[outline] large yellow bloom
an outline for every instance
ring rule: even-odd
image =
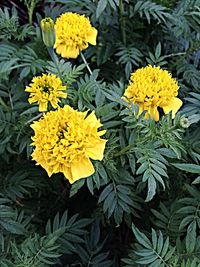
[[[177,97],[179,88],[176,80],[172,78],[170,73],[168,71],[160,69],[160,67],[153,66],[149,65],[149,66],[136,70],[131,76],[129,85],[125,91],[124,95],[133,103],[138,104],[139,108],[139,114],[141,114],[145,109],[147,112],[145,116],[147,118],[151,118],[158,122],[159,116],[158,107],[162,108],[165,114],[166,114],[172,111],[172,117],[174,118],[176,113],[182,105],[182,101]]]
[[[96,45],[97,30],[93,27],[92,27],[90,22],[89,19],[82,15],[77,14],[77,13],[68,12],[63,14],[58,18],[57,19],[55,25],[56,37],[56,41],[54,47],[56,50],[56,52],[65,58],[77,58],[80,52],[88,47],[88,43],[93,44],[91,45]]]
[[[31,126],[35,133],[34,137],[32,138],[35,148],[32,154],[33,159],[46,170],[49,176],[50,176],[54,173],[62,172],[69,181],[71,183],[82,178],[92,175],[95,171],[90,159],[97,160],[102,160],[106,142],[106,140],[99,138],[106,132],[105,130],[99,131],[98,130],[102,125],[93,112],[87,116],[87,112],[80,112],[75,110],[69,106],[65,105],[64,108],[60,108],[55,111],[48,112],[39,121],[35,121]]]
[[[30,85],[26,87],[25,91],[30,93],[29,99],[28,100],[30,104],[37,102],[38,102],[39,106],[39,111],[41,112],[46,111],[48,107],[48,103],[50,103],[51,104],[53,108],[57,108],[59,106],[57,102],[60,102],[59,98],[66,98],[68,93],[62,92],[66,90],[66,86],[62,86],[62,81],[58,77],[53,74],[42,74],[42,76],[38,76],[33,78]]]

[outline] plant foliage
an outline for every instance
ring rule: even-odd
[[[161,0],[49,0],[45,1],[35,0],[8,1],[0,2],[0,190],[0,267],[44,267],[48,266],[85,267],[131,267],[135,266],[164,267],[200,267],[200,134],[200,23],[200,0],[171,1]],[[67,90],[67,98],[60,101],[59,106],[69,105],[80,111],[94,111],[102,124],[102,129],[106,131],[105,138],[107,142],[103,160],[93,162],[95,173],[70,185],[60,172],[48,178],[46,171],[31,160],[33,131],[29,125],[42,116],[36,104],[30,105],[27,100],[28,96],[24,89],[34,77],[43,73],[52,73],[60,77]],[[122,96],[129,83],[130,73],[150,64],[158,66],[169,71],[179,84],[179,97],[183,102],[181,109],[173,119],[171,112],[167,115],[161,114],[158,122],[145,118],[145,112],[139,114],[139,107],[133,103],[127,103]],[[43,17],[49,16],[55,21],[60,14],[71,11],[90,17],[91,24],[98,30],[97,45],[88,47],[83,53],[85,60],[80,56],[76,59],[52,58],[42,40],[40,22]]]

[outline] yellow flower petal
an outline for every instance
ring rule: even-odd
[[[25,91],[28,92],[32,92],[32,88],[31,88],[27,86],[26,85]]]
[[[65,49],[66,45],[64,44],[56,44],[58,45],[54,45],[54,49],[55,48],[57,53],[60,54],[61,54],[61,52]]]
[[[167,104],[169,105],[164,106],[163,109],[164,113],[167,114],[171,111],[172,111],[172,118],[176,117],[175,116],[175,115],[182,105],[183,103],[179,98],[175,97]]]
[[[95,171],[93,166],[91,162],[88,158],[84,157],[80,161],[76,161],[71,164],[72,181],[74,182],[80,179],[80,178],[84,178],[89,176],[93,174]]]
[[[153,106],[151,106],[148,111],[149,114],[151,119],[155,120],[156,121],[160,120],[159,119],[159,113],[157,107]]]
[[[95,45],[96,45],[97,33],[98,33],[96,29],[97,28],[92,27],[90,31],[90,33],[87,37],[87,40],[90,44]]]
[[[88,124],[89,124],[93,127],[94,127],[98,128],[102,126],[103,125],[99,122],[101,121],[96,120],[96,117],[94,111],[90,113],[85,120],[86,120]]]
[[[33,97],[29,97],[28,102],[31,104],[35,102],[36,102]]]
[[[64,166],[63,164],[62,169],[62,171],[66,179],[67,178],[71,184],[72,182],[73,184],[73,179],[72,175],[71,170],[68,166]]]
[[[99,137],[100,136],[101,136],[105,134],[106,132],[106,130],[102,130],[97,133]]]
[[[56,163],[58,164],[53,165],[52,173],[58,173],[60,169],[60,163]]]
[[[42,102],[42,100],[39,104],[39,112],[43,112],[47,110],[47,102]]]
[[[143,111],[147,111],[146,112],[144,116],[145,119],[150,119],[150,118],[156,121],[160,120],[159,119],[159,113],[157,109],[157,107],[153,106],[149,106],[151,107],[144,105],[146,104],[138,104],[139,109],[138,113],[138,117]]]
[[[64,98],[68,97],[67,96],[67,93],[65,93],[61,91],[58,93],[59,97]]]
[[[87,154],[91,159],[96,160],[101,160],[103,159],[104,149],[105,151],[105,146],[107,141],[106,140],[102,140],[101,142],[95,144],[95,146],[91,147],[86,149],[87,153]]]
[[[139,110],[138,111],[138,116],[141,115],[141,114],[144,110],[144,106],[145,105],[141,104],[138,103]]]
[[[79,49],[75,47],[71,46],[67,47],[66,45],[62,51],[61,49],[61,56],[65,58],[77,58],[79,54]]]

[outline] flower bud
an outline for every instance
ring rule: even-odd
[[[42,35],[43,40],[44,44],[48,47],[53,47],[55,42],[55,33],[54,24],[53,20],[49,17],[42,19],[40,25],[41,25]]]
[[[180,126],[183,128],[188,128],[190,125],[190,120],[189,122],[188,118],[184,117],[181,117],[180,120]]]

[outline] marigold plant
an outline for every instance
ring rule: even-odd
[[[59,98],[65,98],[67,97],[67,93],[63,91],[65,91],[67,87],[63,85],[62,86],[62,81],[56,75],[52,74],[41,74],[43,75],[39,76],[33,78],[31,83],[30,83],[28,87],[27,85],[25,91],[30,93],[29,99],[28,100],[30,104],[35,103],[35,102],[39,104],[39,111],[44,112],[42,111],[46,111],[48,107],[48,103],[50,103],[51,104],[53,108],[57,108],[60,101]]]
[[[176,113],[182,105],[182,101],[177,97],[179,88],[176,80],[172,78],[170,73],[166,70],[162,70],[158,65],[158,67],[149,65],[149,66],[136,70],[131,76],[129,85],[126,89],[124,95],[126,97],[133,103],[138,104],[139,108],[139,115],[144,111],[148,111],[145,115],[146,118],[151,118],[158,122],[159,116],[158,107],[162,108],[165,114],[168,114],[171,110],[173,119]]]
[[[200,0],[47,0],[0,0],[0,7],[0,267],[46,267],[50,266],[87,267],[200,267],[200,74]]]
[[[93,174],[95,170],[90,159],[97,160],[102,160],[106,142],[106,140],[100,138],[106,131],[104,130],[98,131],[98,128],[102,126],[102,125],[93,112],[87,116],[87,112],[80,112],[75,110],[69,106],[65,105],[64,108],[60,108],[56,111],[52,111],[44,115],[39,121],[35,121],[31,126],[35,133],[34,137],[32,138],[35,148],[32,154],[33,159],[46,170],[49,176],[50,176],[54,173],[62,172],[71,184],[72,183],[81,178],[87,177]]]
[[[80,52],[88,47],[88,43],[93,44],[91,45],[96,45],[97,31],[94,27],[92,27],[90,22],[88,18],[84,17],[86,16],[70,12],[68,12],[63,14],[58,18],[57,19],[55,24],[56,36],[56,41],[54,47],[56,50],[56,52],[65,58],[77,58]]]

